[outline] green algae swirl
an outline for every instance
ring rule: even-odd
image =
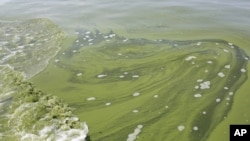
[[[76,33],[78,37],[70,47],[62,51],[57,57],[55,61],[55,67],[48,70],[34,81],[46,88],[52,89],[51,85],[56,86],[58,94],[74,107],[79,117],[87,121],[90,128],[90,136],[92,140],[110,141],[123,140],[128,140],[149,141],[153,140],[166,141],[199,141],[206,140],[213,129],[226,117],[232,106],[235,93],[247,78],[246,67],[248,60],[248,56],[238,46],[226,41],[214,39],[202,40],[189,40],[185,41],[165,40],[132,39],[121,37],[112,32],[105,34],[96,31],[96,33],[83,30],[78,30]],[[60,78],[60,86],[54,81],[48,83],[45,81],[52,78]],[[136,128],[140,127],[139,133]]]

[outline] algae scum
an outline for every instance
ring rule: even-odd
[[[10,52],[15,55],[2,55],[2,64],[9,64],[14,67],[14,71],[6,67],[1,67],[1,111],[1,130],[0,138],[9,138],[5,134],[10,135],[14,133],[24,139],[43,135],[41,139],[54,140],[72,139],[85,140],[89,125],[90,131],[88,140],[114,141],[123,140],[131,141],[136,140],[153,140],[168,141],[172,140],[193,141],[205,140],[216,126],[226,117],[232,106],[235,92],[247,79],[247,69],[248,56],[237,46],[223,40],[197,40],[179,41],[162,39],[158,40],[138,39],[125,38],[112,32],[106,34],[98,31],[93,32],[80,29],[76,31],[77,38],[72,42],[67,42],[55,58],[45,70],[31,79],[40,88],[58,96],[75,109],[74,113],[82,120],[87,122],[87,126],[71,113],[71,109],[58,98],[48,95],[34,87],[31,83],[24,81],[18,71],[24,72],[28,77],[30,73],[21,67],[20,63],[26,64],[30,69],[37,70],[37,64],[47,58],[52,56],[58,51],[53,47],[58,47],[63,37],[62,32],[54,32],[44,38],[34,38],[34,43],[40,39],[46,43],[39,46],[32,42],[24,43],[25,47],[19,45],[13,49],[9,42],[1,41],[1,51]],[[41,50],[52,43],[57,44],[42,53],[38,50],[29,56],[23,55],[21,62],[17,64],[19,51],[15,48],[25,48],[27,44],[32,44]],[[51,36],[57,38],[49,41]],[[49,50],[54,50],[52,54]],[[37,59],[38,54],[40,59]]]

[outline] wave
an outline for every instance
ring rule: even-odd
[[[45,68],[51,58],[59,51],[61,43],[65,36],[65,34],[55,25],[51,21],[44,19],[34,19],[23,22],[0,23],[1,26],[0,31],[1,35],[0,44],[0,89],[0,140],[25,141],[45,141],[43,140],[52,141],[56,140],[61,141],[72,140],[79,141],[83,141],[86,139],[88,131],[88,126],[73,114],[71,108],[61,100],[55,96],[52,96],[34,87],[34,85],[27,80]]]

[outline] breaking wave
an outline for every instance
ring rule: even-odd
[[[23,22],[0,23],[1,26],[0,31],[0,79],[0,140],[23,141],[52,141],[56,140],[61,141],[71,140],[78,141],[83,141],[86,139],[88,131],[88,126],[73,114],[71,108],[61,100],[55,96],[52,96],[38,89],[31,83],[26,80],[30,78],[45,68],[51,58],[57,53],[60,48],[60,45],[65,36],[65,35],[58,27],[48,20],[44,19],[35,19]]]

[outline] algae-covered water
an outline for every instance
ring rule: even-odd
[[[155,140],[166,141],[213,141],[217,140],[224,141],[229,140],[229,124],[249,124],[250,114],[248,109],[249,105],[249,65],[250,43],[248,38],[250,34],[250,15],[249,2],[244,0],[236,1],[206,1],[192,0],[175,2],[171,0],[163,1],[154,1],[144,0],[136,1],[80,1],[35,1],[25,0],[17,1],[2,1],[0,7],[1,23],[0,34],[1,80],[0,111],[1,115],[0,126],[0,140],[97,140],[118,141],[123,140],[132,141],[136,140],[147,141]]]

